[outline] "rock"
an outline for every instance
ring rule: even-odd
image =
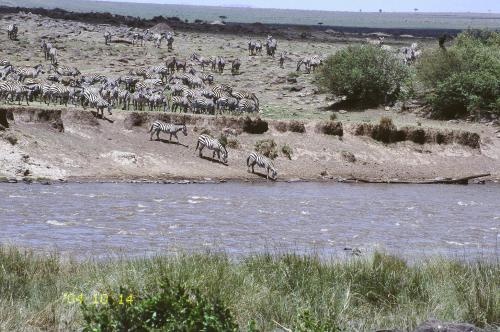
[[[345,114],[348,112],[345,110],[339,110],[338,113],[341,114]]]
[[[18,183],[18,180],[15,178],[10,178],[6,181],[9,183]]]
[[[342,151],[341,154],[342,158],[347,161],[351,163],[354,163],[356,160],[355,155],[352,153],[348,151]]]
[[[385,109],[385,111],[390,111],[391,110],[389,106],[386,106]]]
[[[301,85],[296,85],[298,86],[294,86],[288,87],[288,90],[292,92],[297,92],[302,91],[305,87]]]
[[[447,323],[436,320],[428,320],[417,327],[413,332],[484,332],[484,330],[469,324],[451,323]]]
[[[289,83],[290,83],[294,84],[298,82],[297,79],[298,78],[292,77],[287,77],[286,81]]]
[[[457,120],[449,120],[448,123],[458,124],[460,122]]]

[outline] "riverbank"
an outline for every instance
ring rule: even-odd
[[[386,112],[382,110],[366,111],[362,114],[373,121],[361,120],[356,113],[339,116],[334,123],[342,130],[329,135],[322,132],[329,120],[273,120],[264,118],[264,130],[254,134],[244,118],[225,116],[216,118],[209,116],[151,112],[142,113],[117,111],[106,119],[98,119],[90,112],[71,107],[60,109],[47,109],[36,107],[9,107],[9,128],[0,133],[0,141],[3,157],[0,161],[0,175],[5,182],[12,181],[43,182],[51,181],[88,182],[189,182],[206,183],[232,181],[266,181],[264,170],[256,168],[256,174],[247,173],[246,158],[260,140],[274,141],[277,156],[275,160],[279,181],[345,181],[363,179],[389,183],[400,181],[412,182],[440,178],[457,178],[478,174],[491,173],[485,181],[498,181],[500,177],[500,143],[494,127],[479,124],[463,123],[453,124],[421,119],[421,126],[412,127],[410,123],[417,120],[410,114],[392,114],[399,134],[407,135],[406,140],[387,144],[372,138],[369,133]],[[195,151],[198,135],[209,132],[214,138],[225,134],[231,143],[228,147],[229,163],[224,164],[212,159],[212,154],[205,150],[203,159]],[[179,135],[179,142],[169,142],[164,134],[159,141],[149,141],[149,126],[155,119],[186,123],[189,136]],[[292,151],[290,158],[282,152],[286,145]]]
[[[161,283],[168,279],[174,285],[181,283],[189,289],[197,289],[210,301],[220,300],[230,311],[243,331],[252,319],[260,330],[267,331],[277,328],[276,322],[286,327],[297,327],[298,321],[304,320],[304,313],[309,312],[308,322],[327,323],[346,331],[372,331],[380,329],[393,329],[412,330],[419,324],[431,318],[456,322],[468,322],[494,331],[500,322],[499,297],[498,289],[500,268],[498,263],[465,262],[436,258],[409,265],[399,258],[376,253],[371,257],[352,258],[344,260],[326,260],[311,256],[261,254],[235,261],[224,254],[205,254],[162,256],[145,259],[132,259],[120,258],[106,262],[63,260],[55,254],[45,256],[12,248],[1,247],[0,252],[1,277],[0,282],[0,330],[76,330],[84,324],[79,303],[69,303],[66,294],[82,294],[88,304],[94,293],[120,292],[120,286],[134,294],[137,302],[159,291]]]

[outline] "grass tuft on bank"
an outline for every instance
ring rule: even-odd
[[[128,316],[119,314],[121,310],[132,310],[142,322],[149,314],[154,322],[167,322],[178,329],[180,322],[171,322],[179,309],[190,324],[209,324],[226,327],[229,331],[237,325],[239,330],[264,331],[273,330],[278,324],[299,331],[370,331],[386,328],[411,329],[423,321],[432,318],[448,321],[469,322],[478,326],[491,327],[500,325],[500,267],[498,262],[464,262],[440,258],[430,259],[410,264],[399,258],[382,253],[375,253],[369,257],[345,259],[321,259],[315,256],[302,256],[294,254],[261,254],[236,260],[224,254],[199,253],[136,259],[122,258],[105,261],[86,260],[79,262],[62,258],[54,254],[44,255],[9,247],[0,247],[0,330],[76,330],[85,327],[89,330],[109,324],[121,324]],[[116,303],[119,293],[134,293],[134,301],[126,306],[115,305],[116,316],[111,305],[93,305],[93,294],[109,294]],[[85,305],[68,301],[68,294],[81,295]]]

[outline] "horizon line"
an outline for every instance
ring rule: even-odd
[[[97,2],[120,3],[145,4],[146,5],[173,5],[177,6],[200,7],[230,8],[253,9],[261,9],[284,10],[296,11],[329,12],[358,13],[376,13],[380,14],[389,13],[407,13],[417,14],[421,13],[432,14],[484,14],[499,15],[500,12],[492,11],[483,12],[479,11],[429,11],[421,10],[415,11],[411,10],[405,11],[386,11],[378,12],[380,11],[348,10],[340,10],[318,9],[283,8],[269,7],[263,7],[247,5],[225,5],[221,4],[217,5],[205,4],[200,5],[194,4],[165,3],[155,2],[141,2],[122,0],[81,0],[88,2]]]

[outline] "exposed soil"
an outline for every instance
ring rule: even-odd
[[[500,178],[500,142],[489,138],[488,133],[484,132],[480,148],[473,148],[453,141],[449,144],[401,142],[386,145],[371,138],[355,135],[358,125],[352,124],[346,126],[342,137],[316,133],[317,122],[305,122],[305,133],[281,132],[275,128],[276,121],[270,121],[268,132],[258,135],[243,132],[242,119],[226,117],[217,119],[209,116],[185,116],[189,136],[178,135],[180,143],[167,141],[168,137],[162,135],[160,141],[150,141],[148,131],[150,123],[158,118],[165,120],[172,114],[117,112],[108,119],[98,119],[89,111],[69,110],[53,111],[54,117],[47,117],[44,110],[16,108],[9,128],[1,134],[0,145],[3,152],[0,161],[1,174],[10,177],[46,177],[54,179],[63,178],[70,180],[121,180],[142,179],[171,180],[175,179],[212,180],[259,180],[259,176],[247,172],[246,158],[258,139],[271,138],[275,140],[280,151],[285,143],[294,149],[291,161],[280,152],[275,162],[281,180],[301,179],[306,180],[316,180],[341,177],[345,178],[354,177],[388,179],[416,179],[459,176],[478,173],[492,172],[494,180]],[[225,165],[211,159],[211,154],[206,151],[202,160],[195,151],[196,140],[201,130],[209,130],[212,135],[219,136],[221,132],[240,134],[236,136],[229,134],[229,138],[236,139],[241,146],[237,149],[229,149],[229,164]],[[16,136],[16,144],[9,143],[6,134]],[[54,124],[62,122],[65,131],[60,131]]]

